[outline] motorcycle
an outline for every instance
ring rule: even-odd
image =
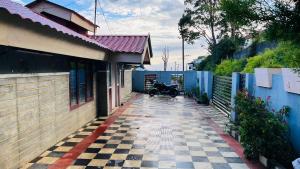
[[[155,95],[161,94],[166,95],[168,95],[174,98],[175,97],[179,94],[178,89],[177,91],[178,85],[167,85],[163,83],[157,82],[159,81],[154,81],[152,89],[149,90],[149,94],[152,98]]]

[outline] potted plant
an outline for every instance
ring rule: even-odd
[[[209,101],[207,93],[202,93],[204,94],[200,94],[200,95],[197,99],[197,103],[202,105],[207,106],[209,105]]]
[[[284,83],[284,87],[286,91],[291,93],[300,94],[300,76],[299,72],[294,69],[288,68],[282,68],[282,74]]]
[[[279,74],[281,73],[281,69],[279,68],[255,68],[255,73],[256,85],[262,87],[271,88],[272,86],[272,75],[275,74]]]

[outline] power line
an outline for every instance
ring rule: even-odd
[[[109,32],[110,32],[111,35],[112,33],[112,32],[109,25],[107,20],[103,9],[101,5],[100,1],[97,0],[98,4],[100,8],[105,22]]]

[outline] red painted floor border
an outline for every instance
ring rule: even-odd
[[[246,159],[243,152],[244,152],[244,150],[240,143],[237,141],[232,137],[228,134],[226,134],[224,133],[222,128],[216,123],[211,119],[209,118],[207,118],[208,123],[209,121],[210,126],[214,128],[214,129],[227,143],[238,155],[246,164],[250,169],[262,169],[266,168],[262,166],[259,162],[253,161]]]
[[[65,169],[71,165],[72,165],[73,161],[75,161],[79,155],[83,153],[92,143],[94,143],[99,136],[99,135],[103,134],[108,127],[112,124],[113,124],[116,119],[131,105],[130,101],[136,99],[140,96],[140,94],[136,94],[138,95],[133,96],[130,100],[121,107],[118,108],[115,113],[114,113],[109,117],[105,121],[104,123],[100,125],[97,129],[94,130],[92,134],[86,137],[68,152],[62,157],[59,159],[53,164],[48,167],[48,169]]]

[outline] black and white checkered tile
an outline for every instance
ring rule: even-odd
[[[165,97],[158,97],[150,98],[146,95],[141,98],[137,99],[109,128],[76,159],[69,169],[75,169],[88,168],[92,169],[107,168],[133,169],[138,168],[156,168],[162,169],[173,168],[220,169],[244,169],[249,168],[241,159],[210,125],[206,119],[209,115],[218,117],[217,122],[221,127],[223,123],[222,117],[217,111],[211,108],[202,108],[195,104],[194,101],[180,97],[173,99]],[[51,161],[47,157],[59,158],[67,151],[84,137],[92,132],[97,126],[103,122],[103,118],[88,125],[55,146],[33,162],[31,166],[44,164],[40,161]]]
[[[108,129],[103,135],[98,137],[97,141],[90,146],[74,163],[70,168],[79,166],[87,168],[174,168],[200,168],[207,169],[211,168],[218,169],[236,168],[240,169],[247,168],[241,159],[221,138],[201,115],[201,113],[193,103],[184,99],[173,100],[172,102],[179,102],[178,105],[169,105],[169,99],[160,98],[159,102],[145,97],[134,103],[132,107],[126,112],[112,125]]]
[[[36,169],[44,169],[48,168],[48,166],[52,164],[60,158],[62,157],[75,146],[80,142],[87,136],[88,136],[100,125],[108,118],[106,117],[103,118],[95,119],[81,128],[58,143],[50,148],[42,154],[23,167],[25,169],[25,168]]]

